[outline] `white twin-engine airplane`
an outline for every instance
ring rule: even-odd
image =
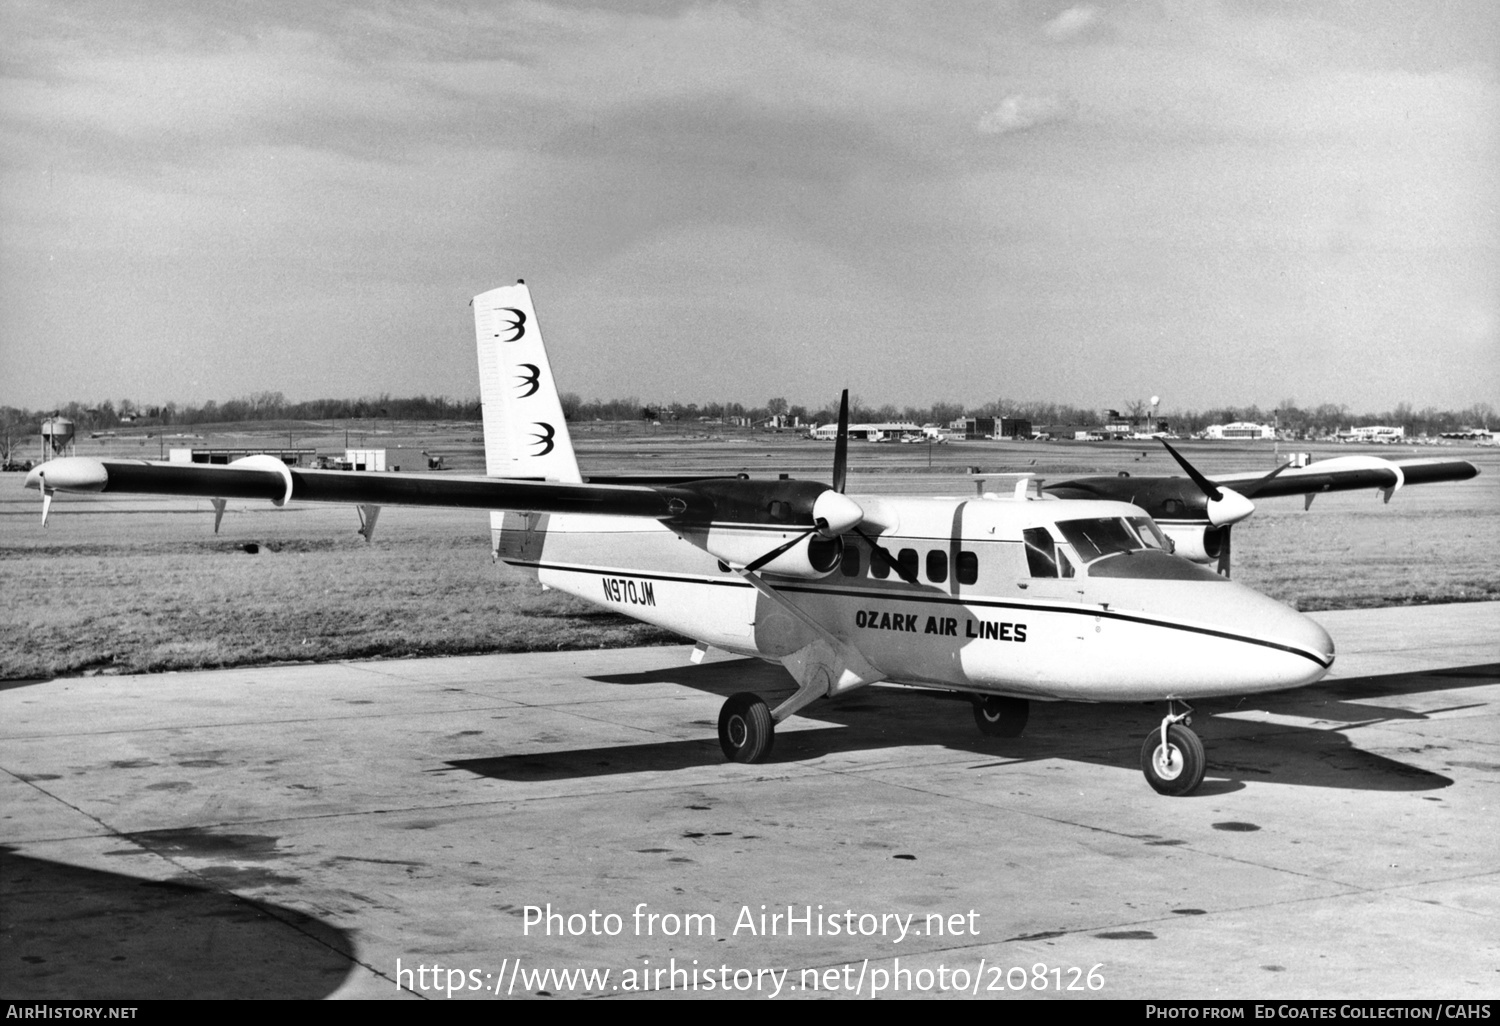
[[[1017,737],[1026,723],[1030,701],[1166,702],[1166,714],[1145,739],[1140,764],[1151,787],[1165,795],[1186,795],[1199,786],[1205,771],[1203,747],[1190,728],[1188,700],[1299,687],[1320,680],[1334,661],[1334,645],[1324,629],[1297,611],[1227,579],[1228,527],[1254,509],[1246,496],[1376,486],[1389,494],[1406,482],[1472,477],[1477,471],[1467,462],[1345,458],[1240,481],[1239,493],[1188,468],[1186,478],[1085,478],[1048,487],[1024,478],[1012,494],[943,499],[844,494],[847,456],[847,392],[841,412],[831,486],[810,481],[685,477],[584,479],[577,463],[525,282],[485,292],[474,300],[487,461],[485,477],[303,470],[262,454],[219,466],[78,458],[56,459],[32,470],[25,484],[43,492],[44,517],[55,491],[160,493],[209,497],[220,516],[227,497],[357,503],[367,540],[383,504],[428,505],[490,509],[494,553],[511,565],[531,569],[542,583],[697,640],[696,661],[710,647],[783,663],[799,687],[774,709],[752,692],[733,694],[719,713],[719,739],[729,760],[754,764],[772,752],[774,725],[811,704],[880,681],[969,693],[979,730],[991,736]]]

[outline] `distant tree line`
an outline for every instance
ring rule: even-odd
[[[109,430],[127,426],[190,426],[200,424],[288,420],[338,420],[342,419],[439,420],[477,421],[481,416],[479,399],[455,400],[444,397],[395,398],[386,393],[374,398],[342,399],[316,399],[290,403],[281,392],[259,392],[220,403],[212,399],[198,406],[170,402],[162,406],[140,404],[128,399],[91,403],[74,401],[51,410],[31,410],[0,406],[0,422],[13,432],[29,426],[30,434],[37,431],[41,421],[55,414],[72,420],[85,430]]]
[[[7,435],[36,434],[45,418],[56,414],[73,420],[82,431],[114,430],[122,427],[173,426],[283,420],[324,421],[386,419],[396,421],[479,421],[482,409],[478,398],[463,399],[423,396],[399,399],[388,394],[354,399],[316,399],[290,403],[281,392],[264,391],[221,402],[152,406],[129,401],[73,402],[47,411],[0,406],[0,429]],[[1212,424],[1244,421],[1277,425],[1292,438],[1330,436],[1341,428],[1380,424],[1404,427],[1408,435],[1434,435],[1469,427],[1488,427],[1497,420],[1495,407],[1481,402],[1459,410],[1417,409],[1407,402],[1382,413],[1354,413],[1347,405],[1327,403],[1305,408],[1287,398],[1269,410],[1256,406],[1211,408],[1203,411],[1157,410],[1155,416],[1177,434],[1192,434]],[[807,423],[831,423],[837,419],[837,397],[818,407],[791,404],[782,396],[757,407],[734,402],[679,403],[643,401],[639,396],[585,400],[575,392],[560,395],[564,416],[571,421],[608,421],[649,420],[682,424],[736,422],[763,423],[776,416]],[[1150,406],[1146,399],[1123,400],[1118,411],[1046,402],[1000,399],[977,406],[940,402],[924,407],[869,404],[858,396],[850,396],[850,417],[853,422],[900,422],[947,425],[964,416],[988,416],[1025,419],[1036,425],[1091,427],[1103,425],[1113,412],[1143,425]]]

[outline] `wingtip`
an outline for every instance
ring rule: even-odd
[[[98,460],[86,457],[63,457],[45,462],[29,471],[24,487],[36,490],[56,490],[86,492],[102,491],[109,483],[107,468]]]

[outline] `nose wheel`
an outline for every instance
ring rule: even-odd
[[[766,702],[754,693],[744,692],[732,695],[721,708],[718,724],[719,738],[722,750],[729,761],[742,763],[757,763],[769,756],[774,745],[774,723],[770,709]]]
[[[1201,783],[1206,769],[1204,750],[1198,737],[1189,727],[1192,709],[1183,704],[1183,712],[1177,712],[1178,702],[1169,702],[1169,712],[1158,729],[1152,731],[1145,739],[1141,754],[1142,771],[1151,787],[1159,793],[1168,796],[1185,796],[1196,790]]]

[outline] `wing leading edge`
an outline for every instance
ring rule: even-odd
[[[567,483],[467,476],[309,470],[287,467],[269,456],[224,465],[172,464],[144,461],[69,457],[49,461],[31,470],[25,486],[49,494],[59,492],[158,494],[219,499],[264,499],[280,505],[289,500],[351,504],[427,506],[554,513],[577,513],[667,519],[689,516],[704,504],[694,491],[666,486]]]

